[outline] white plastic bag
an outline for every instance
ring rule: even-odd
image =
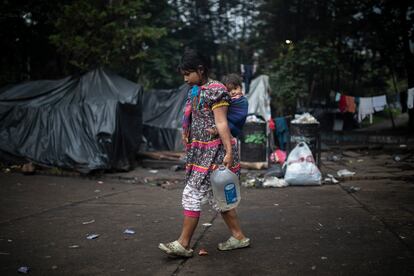
[[[318,168],[315,163],[312,153],[305,142],[300,143],[291,151],[285,164],[287,165],[285,176],[285,180],[288,184],[293,185],[321,185],[321,180],[322,176]]]

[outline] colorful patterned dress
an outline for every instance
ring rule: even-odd
[[[185,181],[186,185],[183,192],[182,203],[185,210],[194,211],[201,211],[201,204],[208,201],[216,211],[220,211],[217,207],[213,200],[210,178],[210,174],[218,165],[222,164],[225,154],[224,146],[219,136],[212,137],[206,130],[215,126],[213,109],[222,106],[228,106],[230,101],[230,97],[225,86],[219,82],[210,79],[206,84],[197,89],[190,90],[184,113],[183,127],[183,131],[188,133],[188,142],[186,148],[186,176]],[[236,138],[231,139],[234,161],[230,169],[240,176],[240,167],[236,142]]]

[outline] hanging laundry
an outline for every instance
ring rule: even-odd
[[[277,117],[275,123],[276,121],[276,134],[279,144],[280,149],[285,150],[286,143],[288,142],[289,136],[288,126],[286,121],[285,117]]]
[[[407,107],[408,109],[412,109],[414,105],[414,87],[413,87],[409,89],[408,88],[407,99]]]
[[[347,105],[346,101],[346,97],[345,95],[341,95],[340,97],[339,104],[339,109],[341,112],[345,112],[346,110]]]
[[[341,95],[339,92],[336,92],[335,98],[335,102],[339,102]]]
[[[386,95],[382,95],[380,96],[376,96],[372,98],[373,106],[374,110],[378,112],[384,110],[384,108],[387,104],[387,102]]]
[[[355,113],[356,111],[355,97],[351,96],[346,96],[346,108],[345,112]]]
[[[367,116],[374,113],[374,111],[372,97],[360,97],[360,102],[358,110],[358,121],[360,122]]]

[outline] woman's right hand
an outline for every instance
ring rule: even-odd
[[[231,153],[226,153],[224,158],[223,161],[223,165],[230,169],[233,163],[234,159],[232,153],[230,152]]]

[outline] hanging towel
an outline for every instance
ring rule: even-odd
[[[360,102],[358,110],[358,121],[360,122],[367,116],[374,113],[374,111],[372,103],[372,97],[360,97]]]
[[[335,102],[339,102],[341,95],[339,92],[336,92],[335,98]]]
[[[275,121],[276,125],[276,135],[279,142],[279,145],[280,149],[285,150],[285,146],[288,141],[289,137],[289,135],[287,123],[285,117],[277,117]]]
[[[347,105],[346,101],[346,97],[345,95],[341,95],[339,102],[339,109],[341,112],[345,112],[346,110]]]
[[[346,96],[346,108],[345,112],[355,113],[356,111],[355,97],[351,96]]]
[[[407,107],[408,109],[412,109],[414,105],[414,87],[413,87],[409,89],[408,88],[407,99]]]
[[[384,108],[387,104],[387,102],[386,95],[382,95],[380,96],[376,96],[372,98],[373,106],[374,110],[378,112],[384,110]]]

